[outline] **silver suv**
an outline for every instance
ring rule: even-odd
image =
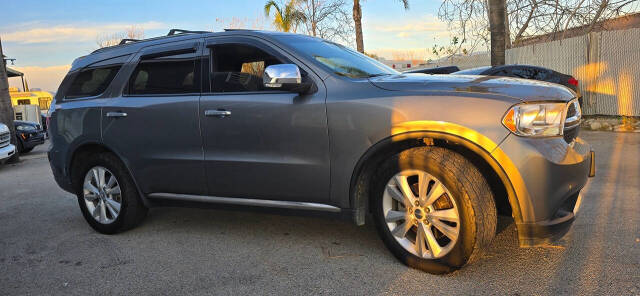
[[[4,124],[0,122],[0,164],[6,162],[9,158],[15,154],[16,150],[14,145],[10,143],[10,131],[8,127]]]
[[[562,236],[571,226],[581,200],[580,191],[594,171],[593,151],[578,135],[581,112],[573,91],[559,85],[518,79],[478,76],[401,74],[373,59],[326,40],[294,34],[241,30],[212,33],[174,30],[167,36],[144,40],[124,40],[121,45],[101,49],[74,61],[52,104],[50,125],[51,143],[49,158],[54,176],[60,187],[77,196],[83,216],[94,229],[107,235],[134,227],[145,217],[148,208],[165,205],[195,205],[212,204],[244,208],[264,207],[297,210],[303,214],[318,211],[349,218],[360,226],[370,214],[384,243],[398,259],[409,266],[433,273],[446,273],[461,267],[478,255],[496,234],[497,214],[512,216],[516,223],[521,246],[536,245]]]

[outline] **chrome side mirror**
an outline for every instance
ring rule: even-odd
[[[295,92],[303,94],[307,92],[310,89],[311,83],[303,83],[301,73],[297,65],[293,64],[277,64],[268,66],[265,68],[263,76],[263,84],[266,89],[276,89]]]

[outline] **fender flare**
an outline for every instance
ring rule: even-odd
[[[140,198],[145,206],[148,208],[152,207],[152,203],[149,201],[144,193],[141,189],[136,178],[131,169],[127,159],[118,153],[113,149],[104,143],[97,141],[86,141],[82,143],[77,145],[76,145],[74,149],[70,150],[67,156],[66,169],[71,179],[71,166],[73,165],[73,161],[79,150],[84,147],[91,146],[98,146],[109,152],[114,154],[122,163],[133,181]],[[70,183],[74,181],[70,179]]]
[[[499,148],[497,144],[485,136],[476,131],[453,123],[426,121],[402,123],[401,125],[392,128],[392,135],[381,140],[370,147],[359,159],[352,174],[349,194],[351,207],[353,210],[354,222],[359,225],[363,225],[367,209],[368,195],[364,196],[356,192],[363,170],[370,159],[381,151],[397,142],[409,140],[418,140],[426,138],[448,141],[464,147],[479,156],[496,174],[506,189],[508,201],[511,207],[513,217],[516,223],[523,223],[523,213],[521,209],[525,208],[528,195],[521,176],[519,172],[508,156]]]

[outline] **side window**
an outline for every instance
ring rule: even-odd
[[[66,97],[71,98],[88,97],[100,95],[104,92],[119,70],[122,65],[112,65],[110,66],[86,69],[79,72],[67,91]]]
[[[265,68],[270,65],[285,63],[282,60],[268,53],[257,47],[246,44],[232,43],[234,44],[227,44],[215,45],[211,47],[212,57],[211,86],[213,92],[240,92],[263,91],[274,91],[271,89],[263,87],[263,82],[262,78]]]
[[[182,55],[166,56],[141,60],[136,67],[129,80],[127,88],[127,93],[131,95],[164,94],[175,94],[200,93],[200,66],[199,59],[195,58],[193,54],[180,54]]]
[[[528,79],[532,79],[534,76],[534,70],[529,68],[513,68],[511,72],[512,72],[512,77],[523,78]]]
[[[491,76],[503,76],[508,77],[512,75],[509,75],[509,71],[505,69],[501,69],[503,70],[499,70],[491,74]]]
[[[542,69],[536,69],[533,77],[531,78],[537,80],[546,81],[550,75],[551,74],[550,71],[549,71]]]

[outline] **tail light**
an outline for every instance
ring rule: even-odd
[[[576,87],[578,87],[578,80],[573,77],[571,77],[568,79],[568,83]]]

